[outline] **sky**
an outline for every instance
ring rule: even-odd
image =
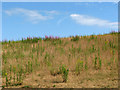
[[[2,40],[21,40],[22,38],[31,37],[45,37],[45,35],[49,36],[51,35],[53,36],[66,37],[78,35],[82,35],[101,34],[108,33],[113,30],[117,31],[118,29],[118,3],[112,2],[18,2],[3,2],[2,5]]]

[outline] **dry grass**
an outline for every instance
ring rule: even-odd
[[[91,36],[81,37],[80,37],[79,41],[71,41],[71,38],[63,38],[61,39],[61,43],[59,43],[59,40],[54,41],[56,42],[50,41],[40,41],[40,43],[21,43],[23,42],[13,43],[11,42],[7,44],[3,44],[2,47],[2,54],[3,58],[2,67],[3,77],[3,81],[2,85],[5,87],[9,87],[14,88],[14,87],[19,88],[23,87],[42,88],[117,88],[118,86],[118,80],[117,82],[118,76],[118,66],[117,68],[118,60],[118,36],[113,34],[113,35],[107,34],[109,35],[102,35],[94,36],[94,39],[91,39]],[[68,78],[67,82],[65,83],[64,84],[62,76],[63,75],[59,74],[59,66],[64,64],[69,69]],[[82,60],[83,62],[83,70],[80,71],[80,74],[76,74],[77,71],[75,70],[76,64],[78,60]],[[18,80],[17,82],[17,72],[19,75],[20,68],[22,68],[23,69],[22,74],[21,84],[16,84],[20,81]],[[102,63],[101,69],[97,69],[94,67],[95,57],[96,55],[97,57],[97,66],[99,66],[99,57],[101,60],[101,65]],[[13,67],[17,68],[16,69],[15,74],[15,83],[13,77],[14,79]],[[6,86],[6,77],[8,78],[8,86]],[[85,68],[85,62],[87,62],[87,71]],[[11,75],[10,74],[10,65],[12,66]],[[100,54],[98,57],[98,49],[100,49]],[[114,47],[110,47],[110,42],[111,42]],[[26,64],[28,69],[30,70],[26,70]],[[10,81],[10,76],[12,77],[11,82]],[[28,65],[28,62],[30,62],[30,65]],[[7,73],[7,76],[4,75]],[[93,47],[95,48],[93,51]],[[39,44],[39,49],[38,47]],[[32,67],[31,65],[32,62]]]

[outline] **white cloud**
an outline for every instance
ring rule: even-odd
[[[5,13],[11,16],[12,15],[16,14],[20,14],[27,17],[28,19],[29,20],[33,22],[33,23],[37,23],[42,20],[46,20],[53,19],[53,17],[48,15],[46,16],[39,13],[38,11],[25,9],[21,8],[17,8],[10,10],[6,10]],[[53,14],[56,12],[54,11],[48,11],[48,12]]]
[[[113,28],[118,28],[118,22],[111,22],[107,20],[103,20],[98,18],[91,17],[86,15],[76,14],[72,14],[69,16],[79,24],[83,25],[94,26],[106,27]]]
[[[50,11],[44,11],[45,13],[50,14],[56,14],[60,13],[54,10]]]

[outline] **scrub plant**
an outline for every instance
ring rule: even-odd
[[[15,84],[15,80],[16,72],[16,67],[14,65],[13,69],[14,77],[13,76],[14,82]]]
[[[5,73],[6,81],[6,88],[8,85],[8,77],[7,73]]]
[[[42,54],[45,50],[45,48],[43,47],[41,47],[41,57],[42,55]]]
[[[19,76],[17,71],[17,83],[19,80]]]
[[[38,65],[38,61],[36,57],[35,62],[36,68]]]
[[[94,35],[90,35],[92,36],[89,38],[94,39],[95,38]]]
[[[32,60],[30,65],[31,67],[31,73],[33,71],[33,67]]]
[[[86,54],[85,52],[85,70],[89,69],[88,68],[88,66]]]
[[[83,69],[83,61],[78,59],[76,63],[76,65],[75,70],[77,75],[80,74],[80,73]]]
[[[50,57],[50,55],[46,52],[44,59],[44,61],[47,66],[51,66]]]
[[[26,63],[26,74],[28,71],[28,65]]]
[[[68,58],[68,62],[70,65],[71,54],[69,54]]]
[[[98,52],[99,64],[99,69],[101,69],[102,63],[100,56],[100,48],[98,46]]]
[[[22,75],[23,73],[22,64],[19,71],[19,83],[22,83]]]
[[[72,50],[71,48],[72,56],[76,57],[75,56],[75,51],[76,51],[74,47],[73,48],[73,43],[72,46]]]
[[[10,82],[11,84],[12,74],[11,76],[12,69],[12,65],[10,65]]]
[[[78,53],[82,52],[81,51],[81,46],[80,44],[77,50],[78,50]]]
[[[99,56],[99,69],[101,69],[102,64],[101,59]]]
[[[95,52],[95,47],[96,46],[92,45],[92,52]]]
[[[95,69],[97,69],[97,56],[95,54],[95,58],[94,65]]]
[[[30,74],[33,70],[33,66],[32,68],[33,64],[32,66],[32,60],[31,63],[29,60],[28,63],[28,71]]]
[[[78,41],[79,40],[79,36],[77,34],[74,38],[74,35],[71,40],[72,41]]]
[[[64,65],[60,66],[59,70],[60,68],[60,73],[62,74],[63,82],[67,82],[69,69],[67,69],[65,65]]]

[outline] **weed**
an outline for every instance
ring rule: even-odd
[[[28,66],[26,63],[26,74],[28,70],[28,69],[27,65]]]
[[[10,82],[11,84],[12,74],[11,76],[12,69],[12,65],[10,65]]]
[[[70,55],[69,53],[68,59],[69,65],[70,63],[71,53]]]
[[[75,37],[72,37],[71,41],[78,41],[79,40],[79,36],[76,35]]]
[[[23,70],[21,65],[19,72],[19,81],[21,84],[22,80],[22,76]]]
[[[5,73],[6,79],[6,86],[8,86],[8,78],[7,73]]]
[[[87,70],[88,69],[87,62],[85,64],[85,70]]]
[[[5,88],[5,85],[2,85],[2,88]]]
[[[37,68],[38,65],[38,61],[39,60],[35,59],[35,64]]]
[[[99,69],[101,69],[102,63],[100,57],[99,58]]]
[[[30,61],[28,61],[28,71],[29,73],[32,72],[32,63],[31,65]]]
[[[45,48],[43,47],[41,47],[41,57],[42,55],[42,54],[45,50]]]
[[[32,37],[34,38],[29,37],[28,36],[26,40],[25,38],[23,39],[22,37],[22,42],[25,43],[37,43],[37,42],[42,40],[42,38],[38,37]]]
[[[2,72],[2,76],[3,78],[7,75],[5,75],[6,71],[6,69],[3,69]]]
[[[73,47],[73,43],[72,45],[72,49],[70,50],[72,54],[72,56],[76,57],[75,56],[75,52],[77,50]]]
[[[83,69],[83,61],[79,60],[78,59],[76,65],[75,70],[77,75],[80,74],[80,73]]]
[[[60,69],[60,73],[62,73],[63,82],[67,82],[68,77],[68,73],[69,71],[70,70],[66,69],[65,65],[63,65],[58,69]]]
[[[88,68],[88,66],[86,54],[85,52],[85,70],[89,69]]]
[[[15,82],[15,77],[16,71],[16,67],[14,65],[13,69],[14,75],[14,79],[13,77],[14,80],[14,84]]]
[[[33,44],[32,52],[33,54],[36,50],[34,47],[34,46]]]
[[[49,36],[50,37],[46,36],[45,37],[43,40],[46,41],[55,40],[59,40],[59,37],[55,36],[57,37]]]
[[[95,52],[95,47],[96,46],[92,45],[92,52]]]
[[[89,38],[94,39],[95,38],[94,35],[90,35],[92,36]]]
[[[17,73],[17,83],[19,81],[18,72]]]
[[[31,73],[33,70],[32,60],[30,65],[31,67]]]
[[[53,87],[56,87],[56,85],[53,85]]]
[[[96,70],[97,68],[97,56],[95,54],[95,59],[94,66]]]
[[[46,66],[51,66],[50,57],[50,56],[46,51],[46,54],[44,58],[45,65],[46,64],[48,65]]]
[[[82,52],[81,51],[81,46],[80,44],[77,50],[78,50],[78,53]]]

